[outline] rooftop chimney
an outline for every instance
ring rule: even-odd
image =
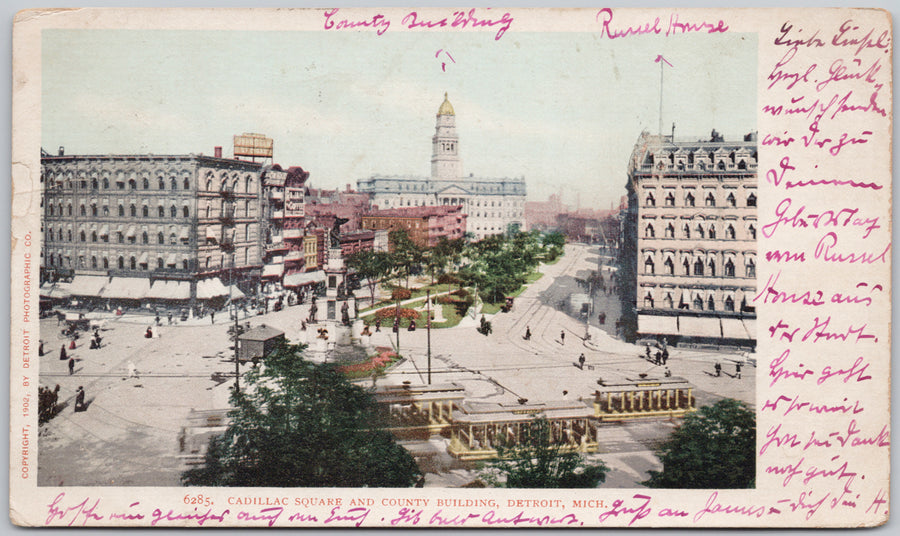
[[[215,147],[214,148],[214,156],[217,158],[222,158],[222,148],[221,146],[217,146]]]
[[[64,146],[59,146],[58,152],[58,156],[64,156]]]

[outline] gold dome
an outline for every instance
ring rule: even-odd
[[[445,98],[438,111],[438,115],[455,115],[454,109],[448,99],[447,93],[445,91]]]

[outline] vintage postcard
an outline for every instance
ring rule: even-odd
[[[889,519],[892,109],[892,28],[890,14],[876,9],[363,8],[316,9],[90,9],[22,11],[13,25],[13,96],[10,516],[15,525],[165,527],[873,527]]]

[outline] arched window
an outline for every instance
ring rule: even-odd
[[[170,179],[170,186],[171,190],[177,190],[177,181],[175,177],[173,175]]]
[[[190,216],[189,208],[188,206],[184,206],[182,212],[183,217],[185,218],[189,218]]]
[[[715,309],[715,305],[714,296],[710,295],[707,300],[707,310],[714,311]]]
[[[131,217],[135,217],[137,212],[136,211],[136,206],[135,204],[131,204],[129,208],[129,212]]]
[[[71,230],[67,230],[67,240],[68,242],[72,242],[72,232]]]
[[[652,192],[648,192],[645,201],[645,206],[651,207],[655,207],[655,199]]]
[[[689,261],[686,257],[683,262],[684,275],[690,275],[690,263]]]
[[[644,307],[649,308],[653,308],[654,306],[654,301],[651,293],[648,291],[644,298]]]
[[[119,256],[117,262],[118,269],[124,269],[124,258],[121,256]]]
[[[669,191],[666,195],[665,200],[665,205],[667,206],[674,207],[675,205],[675,197],[673,192]]]
[[[209,202],[207,202],[205,209],[205,217],[208,218],[210,217],[211,209],[211,203]]]
[[[249,176],[245,178],[244,191],[244,192],[248,193],[252,193],[253,183],[253,178]]]
[[[165,182],[163,177],[159,175],[158,180],[158,189],[160,190],[164,190],[165,188]]]
[[[666,239],[667,238],[674,238],[675,236],[675,231],[674,224],[670,222],[667,226],[665,232]]]
[[[697,276],[703,276],[704,274],[704,266],[702,260],[698,258],[695,262],[694,265],[694,275]]]
[[[107,257],[104,257],[102,260],[102,265],[103,269],[108,269],[109,267],[109,262]]]
[[[748,232],[753,240],[756,240],[756,229],[754,225],[750,224],[748,227]]]
[[[147,177],[143,177],[142,182],[142,188],[145,190],[149,189],[149,180]]]
[[[186,190],[190,190],[190,181],[189,177],[185,177],[183,180],[183,189]]]
[[[724,303],[724,309],[727,311],[734,312],[734,308],[735,304],[734,299],[730,296],[726,296]]]
[[[693,302],[693,309],[698,310],[703,310],[703,301],[702,297],[698,294],[695,298]]]
[[[73,214],[73,208],[71,204],[67,205],[67,214],[68,216],[72,216]]]
[[[164,233],[161,231],[159,231],[157,236],[158,244],[164,244],[165,242]]]
[[[81,242],[86,242],[86,235],[85,231],[81,230],[79,234],[79,238]]]
[[[97,190],[98,188],[98,181],[96,178],[92,178],[91,183],[91,187],[93,190]]]
[[[169,238],[170,244],[173,245],[177,245],[177,237],[175,233],[173,232],[174,233],[170,233]]]
[[[149,208],[147,205],[143,205],[142,208],[142,217],[149,217]]]
[[[136,258],[133,256],[131,256],[129,261],[130,269],[135,270],[137,265],[136,264]]]
[[[735,277],[735,267],[733,261],[730,259],[728,259],[725,264],[724,273],[725,277]]]
[[[81,204],[79,209],[80,215],[81,216],[83,217],[86,216],[86,208],[84,204]]]
[[[94,218],[95,217],[98,215],[98,211],[97,206],[96,204],[92,204],[91,207],[91,214]]]
[[[655,231],[652,225],[648,223],[648,224],[645,229],[645,238],[655,238]]]
[[[158,257],[157,260],[157,269],[161,269],[160,270],[164,268],[164,262],[162,258],[163,257]]]
[[[102,182],[102,186],[104,190],[109,189],[109,179],[104,177]]]
[[[716,168],[721,171],[725,170],[725,166],[726,168],[724,161],[719,161],[717,164]]]
[[[697,234],[699,238],[703,239],[705,235],[705,233],[702,224],[698,223],[696,229]]]
[[[757,205],[757,198],[755,194],[756,193],[751,193],[747,198],[747,207],[756,207]]]
[[[142,233],[142,243],[144,244],[148,244],[149,242],[149,237],[147,232],[145,231],[143,232]]]
[[[690,207],[694,207],[695,205],[695,199],[692,192],[688,192],[685,197],[685,206]]]
[[[97,241],[97,233],[96,231],[92,231],[91,236],[91,242],[96,243]]]
[[[52,205],[51,203],[48,208],[49,212],[49,216],[54,216],[54,212],[55,212],[53,203]]]
[[[160,218],[164,218],[165,216],[165,210],[163,206],[161,205],[159,206],[158,207],[158,217]]]
[[[756,276],[755,266],[755,262],[752,257],[747,260],[746,269],[746,277],[751,278],[755,278]]]
[[[683,229],[684,234],[684,238],[689,239],[691,235],[689,224],[685,223]]]
[[[170,217],[173,218],[173,219],[177,217],[177,208],[175,205],[171,205],[170,210]]]
[[[136,181],[133,179],[129,179],[128,184],[130,190],[136,190],[137,186]]]
[[[726,199],[727,204],[731,207],[735,207],[736,205],[736,200],[733,192],[730,192]]]
[[[188,260],[186,259],[185,258],[182,262],[182,269],[186,271],[188,270]]]
[[[705,205],[708,207],[715,207],[716,205],[716,201],[713,192],[709,192],[705,199]]]
[[[652,258],[648,256],[645,260],[644,267],[645,265],[645,269],[644,273],[650,275],[654,274],[655,272],[655,268],[654,263]]]
[[[716,268],[715,261],[713,258],[709,258],[707,266],[709,271],[709,276],[714,277],[715,277],[716,273]]]
[[[97,258],[94,256],[92,256],[91,259],[91,268],[93,269],[97,269]]]
[[[747,169],[747,165],[745,161],[745,160],[742,159],[738,162],[737,167],[740,170],[745,170]]]
[[[664,263],[665,271],[666,274],[670,275],[674,275],[675,271],[674,267],[674,263],[671,257],[668,257]]]
[[[666,293],[665,297],[664,298],[664,302],[665,308],[671,309],[674,308],[674,304],[673,299],[671,293]]]
[[[213,191],[213,182],[212,178],[208,178],[206,182],[206,190],[209,191]]]
[[[735,230],[732,224],[729,224],[726,229],[726,239],[731,239],[731,240],[735,239]]]
[[[715,225],[714,224],[710,224],[708,230],[708,235],[709,239],[715,239],[716,237]]]
[[[103,208],[103,215],[104,217],[108,217],[109,215],[109,209],[108,205],[104,205]]]

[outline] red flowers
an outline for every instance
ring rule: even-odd
[[[379,371],[386,368],[399,359],[399,356],[391,350],[381,350],[379,354],[371,357],[366,361],[359,363],[337,367],[338,371],[345,374],[350,373],[369,373]]]

